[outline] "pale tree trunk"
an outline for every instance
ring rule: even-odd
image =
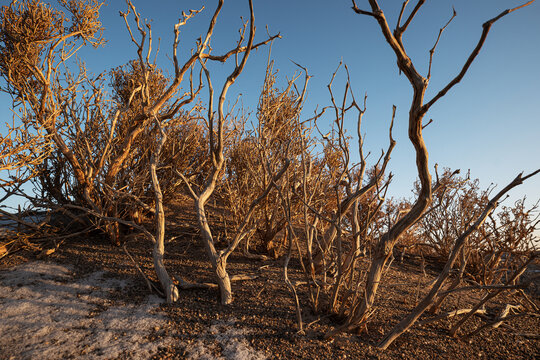
[[[224,305],[230,304],[233,299],[230,278],[226,270],[227,260],[230,255],[237,247],[241,241],[250,231],[245,230],[257,205],[267,196],[280,178],[284,175],[291,162],[287,160],[281,170],[273,177],[272,181],[258,198],[253,200],[245,217],[236,232],[235,236],[227,248],[218,252],[215,247],[212,235],[205,212],[204,206],[208,198],[214,189],[217,175],[219,171],[213,173],[205,192],[198,197],[186,180],[182,175],[183,180],[188,184],[188,188],[195,201],[195,209],[201,232],[201,237],[212,265],[217,277],[217,282],[220,290],[221,302]],[[222,166],[223,158],[219,157],[217,164],[219,169]]]
[[[156,171],[156,169],[162,147],[166,140],[166,135],[158,122],[156,121],[161,133],[161,138],[157,146],[155,151],[152,155],[150,162],[150,170],[155,197],[156,207],[155,215],[156,227],[156,234],[153,251],[154,267],[160,282],[166,295],[167,301],[169,304],[177,301],[179,297],[179,293],[177,288],[168,274],[163,261],[165,252],[164,247],[165,225],[165,217],[163,205],[163,197]]]
[[[227,259],[222,256],[221,251],[219,254],[216,250],[210,227],[207,220],[204,207],[205,199],[199,197],[196,202],[196,212],[201,232],[202,239],[213,269],[216,274],[216,279],[220,292],[221,304],[226,305],[232,303],[233,298],[230,278],[226,270]]]
[[[217,121],[215,120],[216,114],[214,110],[214,91],[209,71],[206,66],[201,52],[198,59],[205,73],[208,84],[209,98],[207,123],[209,128],[209,156],[213,166],[207,181],[199,195],[195,193],[189,182],[183,175],[179,173],[182,179],[187,186],[191,196],[194,200],[194,204],[201,233],[201,237],[213,268],[216,274],[221,296],[221,303],[225,305],[232,303],[232,294],[230,278],[226,271],[226,264],[227,258],[236,247],[241,239],[240,233],[235,237],[239,240],[229,246],[226,251],[217,252],[205,212],[205,204],[212,194],[224,165],[224,124],[226,116],[223,109],[226,96],[228,90],[242,72],[252,49],[267,42],[260,43],[254,46],[253,43],[255,31],[253,5],[252,0],[248,0],[250,12],[249,35],[241,61],[237,62],[234,69],[225,82],[219,96],[217,111]],[[225,1],[219,0],[217,9],[214,13],[210,26],[202,46],[206,47],[210,40],[219,14]],[[242,41],[240,41],[233,53],[240,53]],[[227,58],[217,60],[224,62]]]

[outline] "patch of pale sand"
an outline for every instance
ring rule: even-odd
[[[103,272],[93,273],[82,279],[74,281],[71,268],[62,265],[39,262],[33,262],[24,264],[0,273],[0,358],[13,359],[57,359],[73,357],[80,359],[110,359],[124,355],[133,359],[145,359],[157,352],[159,347],[171,345],[175,340],[170,336],[155,342],[148,341],[148,335],[165,324],[166,318],[156,310],[160,302],[159,298],[151,296],[141,305],[129,305],[113,306],[109,296],[110,292],[122,289],[129,285],[127,281],[111,278],[105,278]]]
[[[247,331],[245,329],[236,327],[234,318],[227,321],[215,321],[211,326],[208,333],[203,335],[191,345],[186,348],[189,359],[200,360],[224,359],[237,360],[261,360],[266,359],[265,355],[257,351],[251,347],[246,338]]]

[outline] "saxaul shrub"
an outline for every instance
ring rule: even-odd
[[[277,71],[273,71],[273,61],[268,64],[264,82],[260,96],[256,116],[258,121],[254,128],[244,132],[237,142],[232,144],[228,152],[225,193],[228,208],[234,213],[234,218],[241,219],[248,210],[251,202],[266,188],[272,184],[274,174],[287,162],[291,162],[280,186],[293,187],[297,184],[300,156],[307,153],[307,149],[311,143],[307,129],[300,123],[299,119],[304,99],[303,94],[298,92],[294,86],[294,81],[289,81],[286,87],[280,90],[276,86]],[[287,223],[281,207],[281,200],[277,192],[272,192],[261,201],[253,214],[251,243],[266,252],[276,255],[285,237],[284,232]],[[299,207],[296,203],[294,213],[298,215]],[[278,240],[278,234],[283,234]]]
[[[490,215],[486,221],[473,233],[469,237],[465,248],[467,265],[464,273],[471,278],[483,284],[489,284],[499,282],[509,268],[513,268],[534,250],[534,232],[538,224],[537,204],[527,208],[525,204],[525,198],[517,201],[512,205],[504,205],[495,213]],[[452,251],[455,241],[479,216],[489,201],[489,195],[494,189],[481,190],[478,179],[472,179],[452,175],[450,169],[446,169],[439,180],[440,185],[434,195],[434,200],[431,207],[411,230],[412,238],[408,246],[419,252],[430,254],[437,257],[441,262],[445,262]]]

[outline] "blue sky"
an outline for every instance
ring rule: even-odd
[[[540,113],[536,107],[540,102],[540,40],[540,2],[528,7],[506,16],[494,25],[482,51],[462,82],[432,108],[427,116],[435,121],[425,129],[425,138],[430,154],[430,166],[461,168],[464,174],[470,168],[472,177],[479,178],[484,188],[492,182],[504,186],[522,171],[529,172],[540,167]],[[407,137],[407,117],[412,91],[406,78],[398,74],[394,56],[373,18],[354,14],[349,1],[254,0],[257,31],[256,42],[265,38],[267,24],[271,33],[281,32],[283,38],[274,42],[272,55],[283,79],[298,70],[290,59],[307,68],[312,76],[303,116],[309,118],[317,105],[328,105],[329,99],[326,87],[341,58],[348,65],[355,94],[360,98],[367,92],[368,98],[363,131],[366,135],[365,150],[377,154],[387,146],[387,130],[393,103],[398,108],[394,133],[397,143],[389,168],[396,175],[390,192],[393,196],[410,197],[416,171],[413,149]],[[426,98],[430,98],[458,73],[480,36],[482,23],[506,9],[522,3],[514,0],[469,1],[465,0],[441,1],[428,1],[404,36],[405,46],[417,69],[425,75],[431,48],[439,30],[451,17],[453,5],[458,15],[444,32],[433,61],[432,77]],[[180,52],[187,56],[197,37],[204,35],[217,1],[138,0],[133,2],[142,16],[152,21],[154,41],[161,37],[158,66],[171,70],[172,29],[182,10],[207,8],[181,30]],[[101,10],[107,43],[103,48],[82,50],[79,54],[92,72],[98,73],[123,64],[137,56],[118,11],[128,8],[123,0],[110,0]],[[264,48],[251,55],[245,70],[231,90],[229,100],[241,92],[244,106],[252,110],[256,109],[258,94],[262,85],[268,51]],[[247,1],[231,0],[225,3],[212,42],[214,53],[219,54],[235,45],[241,15],[249,19]],[[512,200],[527,194],[531,201],[540,198],[540,175],[512,191]],[[401,1],[379,1],[390,24],[395,25]],[[3,94],[0,98],[0,118],[10,122],[9,99]],[[215,65],[212,70],[217,75],[230,71],[230,65]],[[355,134],[355,120],[351,119],[349,129],[351,135]],[[335,89],[342,89],[344,78],[340,75]],[[367,1],[357,0],[358,7],[368,9]]]

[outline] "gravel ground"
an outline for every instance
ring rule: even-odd
[[[208,359],[366,359],[427,358],[458,359],[484,358],[493,359],[535,359],[540,355],[539,318],[530,316],[511,319],[505,327],[485,331],[467,342],[449,337],[447,331],[454,321],[444,320],[421,326],[417,325],[401,337],[386,351],[380,351],[375,346],[385,333],[411,309],[426,290],[435,273],[428,265],[426,276],[412,259],[402,264],[394,263],[388,272],[377,299],[377,313],[368,325],[368,332],[361,335],[342,334],[329,341],[322,341],[323,334],[340,323],[337,319],[312,313],[309,308],[305,287],[298,287],[306,330],[306,334],[298,335],[293,300],[283,281],[282,260],[255,261],[232,255],[228,269],[231,274],[257,275],[255,279],[233,283],[234,303],[228,306],[219,305],[217,289],[181,290],[179,301],[172,305],[163,304],[163,300],[149,293],[144,281],[122,249],[100,239],[76,239],[66,242],[55,252],[42,260],[36,260],[36,254],[23,250],[2,259],[0,263],[0,359],[36,359],[85,358],[89,359],[136,358],[175,359],[179,358]],[[212,274],[208,269],[204,250],[195,237],[184,236],[168,243],[166,265],[171,273],[191,281],[212,282]],[[133,237],[126,248],[153,281],[151,243]],[[466,307],[481,297],[483,293],[474,293],[467,296],[453,296],[448,299],[443,311]],[[517,303],[515,297],[501,297],[488,304],[487,311],[495,314],[508,303]],[[291,262],[289,275],[292,280],[303,280],[296,263]],[[475,316],[463,329],[468,332],[485,323]],[[532,299],[540,306],[538,295]]]

